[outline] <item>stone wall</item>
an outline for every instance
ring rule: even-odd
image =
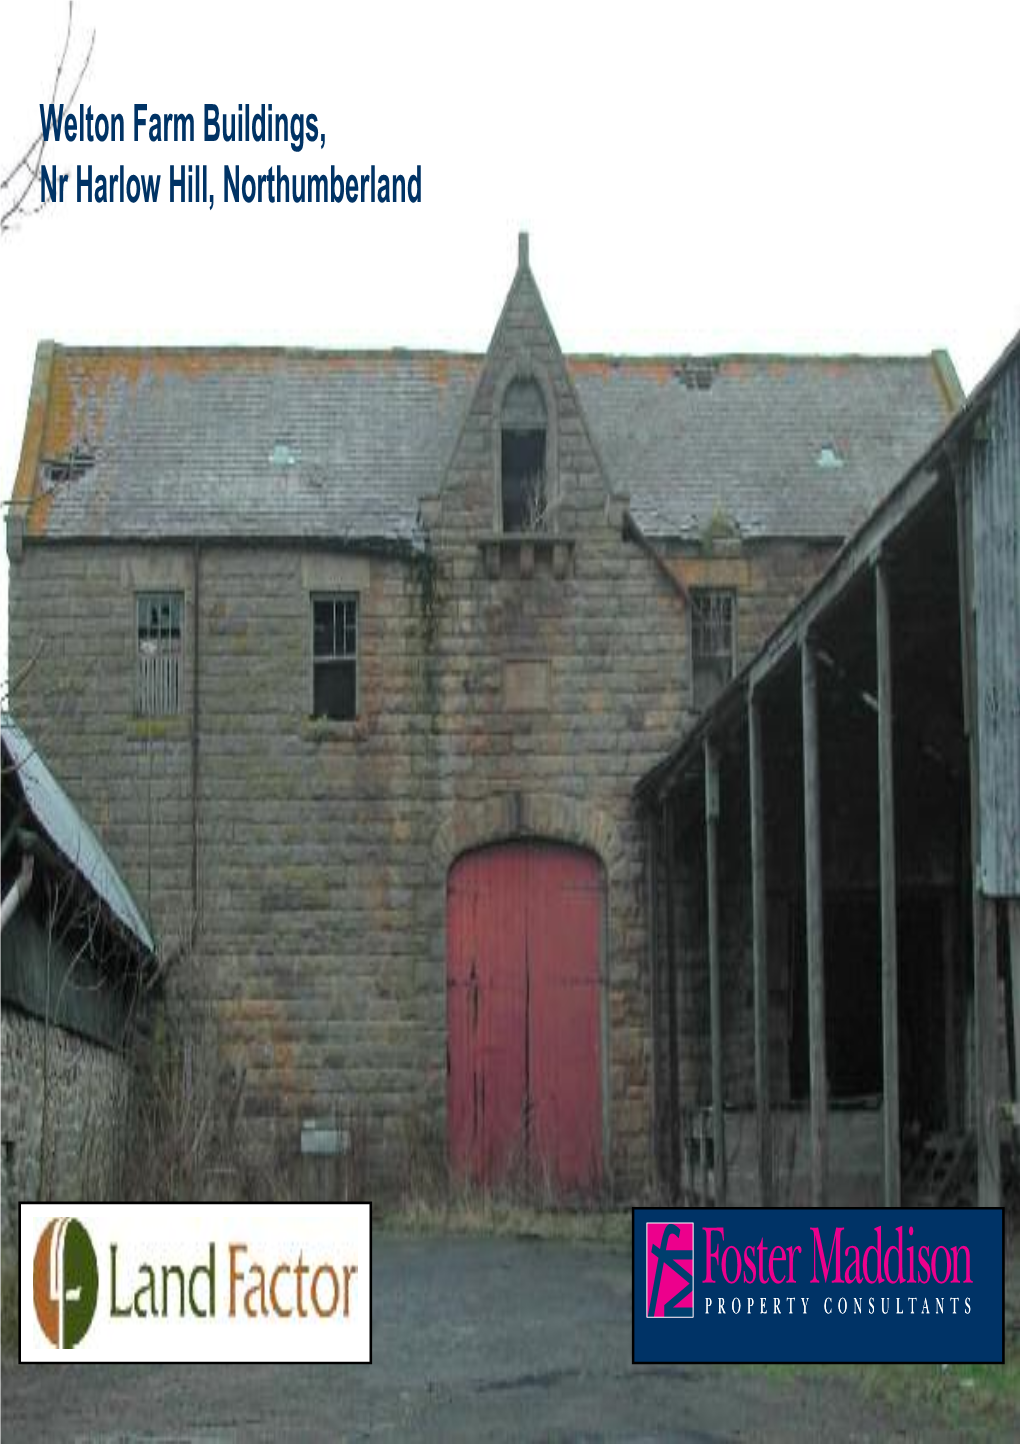
[[[652,1041],[643,824],[632,789],[691,720],[688,616],[681,596],[639,547],[624,538],[625,497],[613,497],[528,269],[515,279],[440,494],[422,501],[429,550],[417,559],[293,545],[28,545],[11,569],[11,671],[38,659],[11,706],[122,871],[166,950],[188,935],[196,917],[199,958],[231,1062],[244,1070],[247,1126],[283,1156],[298,1149],[301,1118],[355,1112],[365,1121],[369,1175],[398,1182],[410,1140],[443,1140],[446,1100],[446,880],[458,854],[493,841],[531,836],[578,844],[597,853],[607,877],[608,921],[603,985],[609,1023],[606,1098],[612,1180],[622,1192],[639,1186],[651,1168]],[[669,565],[689,584],[738,587],[738,661],[745,660],[825,563],[831,547],[778,542],[739,546],[730,538],[725,547],[667,547]],[[548,416],[548,484],[555,508],[548,533],[520,541],[497,538],[501,399],[511,380],[527,375],[541,385]],[[134,716],[136,590],[169,588],[184,591],[184,689],[181,716],[149,722]],[[360,599],[358,722],[311,720],[311,592],[355,591]]]
[[[408,1112],[443,1096],[445,978],[423,972],[429,950],[419,922],[433,822],[425,798],[418,585],[408,564],[323,551],[203,546],[198,559],[190,548],[28,548],[11,587],[11,660],[40,648],[32,685],[13,701],[17,715],[85,817],[92,822],[168,952],[187,939],[197,912],[197,952],[230,1062],[244,1070],[247,1124],[255,1145],[297,1158],[301,1118],[362,1109],[371,1121],[370,1147],[377,1163],[397,1155]],[[134,589],[181,586],[185,595],[184,696],[181,716],[149,722],[134,717]],[[336,589],[360,594],[360,716],[355,724],[311,720],[311,592]]]
[[[56,1200],[105,1199],[116,1189],[129,1070],[123,1056],[59,1028],[51,1028],[47,1046],[43,1021],[5,1007],[2,1013],[2,1227],[5,1238],[17,1239],[18,1204],[44,1198]],[[48,1077],[46,1142],[43,1148],[44,1081]]]
[[[464,526],[452,491],[433,534],[434,578],[409,562],[288,548],[203,546],[198,565],[198,749],[191,748],[195,649],[195,556],[187,547],[30,547],[12,570],[11,645],[13,668],[40,649],[30,684],[14,699],[15,712],[109,850],[166,947],[185,937],[193,914],[192,851],[197,842],[199,948],[231,1061],[245,1071],[247,1126],[284,1155],[297,1150],[301,1118],[357,1110],[365,1113],[372,1168],[398,1180],[408,1137],[442,1138],[445,1110],[445,883],[457,854],[495,839],[532,834],[593,848],[606,868],[609,899],[610,1112],[613,1168],[622,1189],[639,1181],[649,1167],[651,1044],[641,823],[630,794],[639,775],[665,752],[688,717],[687,632],[682,602],[613,522],[599,473],[572,460],[574,506],[569,573],[556,578],[549,552],[522,578],[519,550],[503,548],[498,578],[490,576],[479,536]],[[311,637],[309,593],[332,587],[361,595],[361,715],[356,725],[310,721]],[[185,701],[179,718],[148,722],[134,717],[134,590],[179,585],[185,593]],[[544,692],[512,695],[528,662],[542,664]],[[192,816],[192,768],[197,772],[197,829]]]

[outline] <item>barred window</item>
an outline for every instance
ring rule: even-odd
[[[136,594],[137,656],[135,709],[138,715],[148,717],[179,715],[182,709],[182,638],[183,592],[146,592]]]
[[[691,644],[693,705],[696,710],[703,710],[725,686],[735,673],[735,613],[736,597],[733,591],[697,589],[691,592]]]
[[[357,716],[358,598],[351,595],[315,595],[312,600],[313,626],[313,716],[337,720],[354,720]]]

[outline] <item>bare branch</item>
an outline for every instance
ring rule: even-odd
[[[0,215],[0,233],[10,230],[16,218],[36,214],[45,207],[43,202],[26,209],[26,202],[39,177],[48,139],[42,128],[24,154],[0,183],[0,190],[6,190],[23,169],[28,176],[16,198]],[[55,73],[51,94],[51,107],[56,105],[72,36],[74,0],[69,0],[67,24],[62,52]],[[95,40],[95,29],[91,34],[86,54],[74,85],[66,102],[68,109],[73,104],[92,57]]]
[[[73,24],[73,0],[69,0],[67,23],[62,51],[55,75],[51,95],[51,104],[55,103],[69,47]],[[31,156],[44,140],[41,130],[24,155],[0,183],[0,189],[6,189],[17,173],[23,166],[28,166]]]
[[[32,655],[14,677],[4,681],[0,688],[5,702],[22,684],[34,668],[43,650],[43,645],[41,640],[37,645]]]

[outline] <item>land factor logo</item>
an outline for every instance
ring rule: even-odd
[[[694,1312],[693,1285],[693,1260],[694,1226],[693,1221],[679,1222],[652,1221],[646,1224],[646,1318],[692,1319]]]
[[[51,1345],[59,1349],[72,1349],[80,1343],[92,1323],[98,1296],[98,1272],[96,1255],[89,1234],[80,1222],[73,1218],[58,1218],[50,1221],[41,1234],[35,1251],[33,1273],[33,1292],[36,1314],[41,1328]]]

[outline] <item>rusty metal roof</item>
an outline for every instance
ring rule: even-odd
[[[63,539],[218,537],[409,540],[414,534],[420,496],[437,491],[485,358],[478,355],[398,351],[365,353],[254,349],[85,349],[40,344],[14,501],[28,502],[27,535]],[[944,424],[960,397],[952,368],[941,354],[921,358],[715,357],[567,357],[566,363],[614,491],[630,492],[632,513],[652,537],[696,537],[722,516],[744,537],[842,537],[861,521]]]

